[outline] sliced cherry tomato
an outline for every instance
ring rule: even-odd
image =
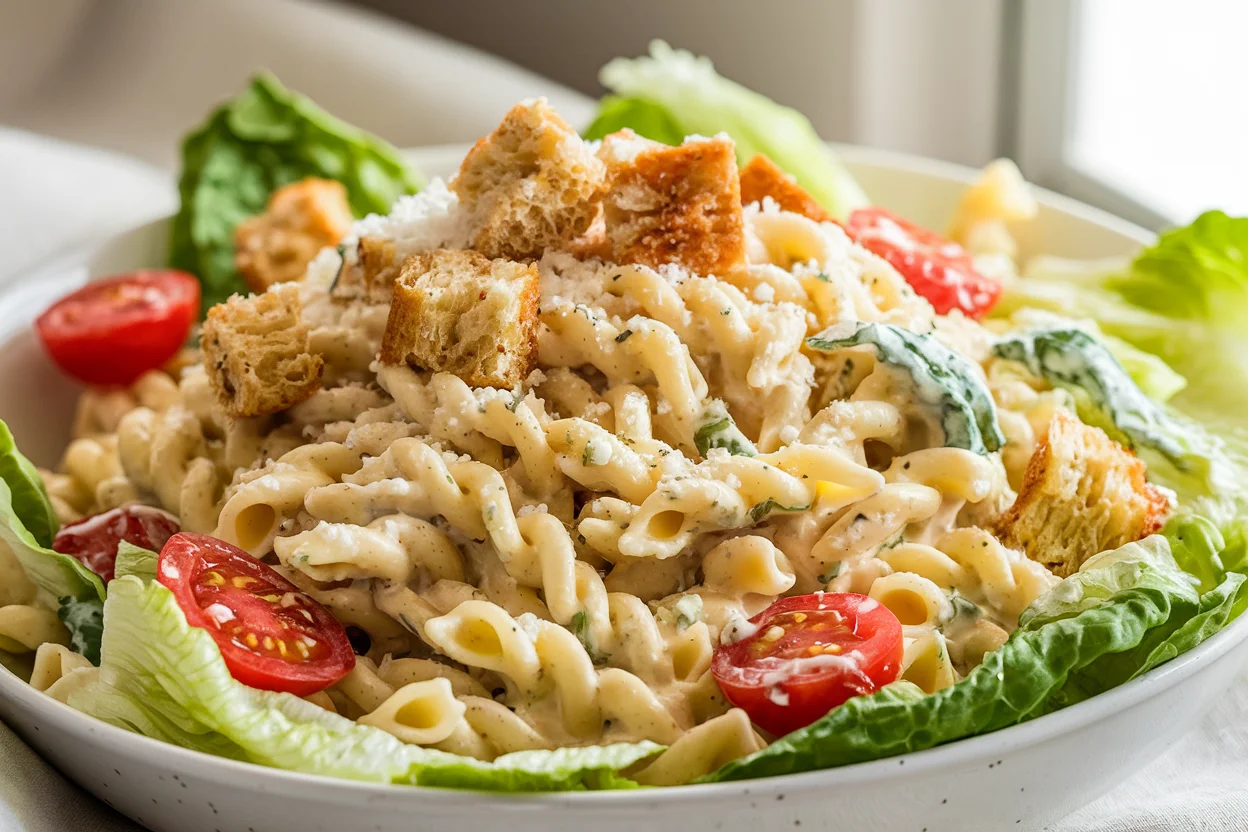
[[[903,654],[902,627],[890,610],[867,596],[852,593],[821,593],[782,599],[751,619],[750,635],[716,649],[711,670],[729,702],[745,710],[755,724],[774,735],[780,736],[811,724],[852,697],[872,693],[898,678]]]
[[[956,308],[975,319],[981,318],[999,299],[1003,288],[999,282],[980,274],[975,268],[970,254],[960,245],[899,217],[879,206],[855,210],[849,218],[846,228],[848,234],[859,243],[894,266],[916,292],[931,302],[938,313],[945,314]]]
[[[211,632],[234,679],[251,687],[306,696],[338,682],[355,666],[355,654],[343,625],[324,607],[272,569],[237,547],[207,535],[183,533],[171,537],[160,553],[156,579],[173,592],[189,623]]]
[[[107,583],[113,579],[118,547],[122,540],[150,551],[159,552],[169,538],[181,530],[177,517],[161,510],[138,504],[131,504],[100,513],[62,527],[53,539],[52,550],[75,557]]]
[[[159,367],[175,355],[185,342],[191,327],[200,312],[200,284],[191,274],[171,270],[144,270],[93,282],[56,302],[37,319],[36,328],[51,357],[68,374],[89,385],[128,385],[145,372]]]

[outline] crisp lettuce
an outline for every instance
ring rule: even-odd
[[[916,751],[1023,722],[1092,696],[1135,676],[1154,657],[1189,648],[1213,632],[1228,611],[1220,596],[1210,596],[1207,609],[1187,576],[1177,568],[1164,537],[1155,536],[1089,560],[1082,569],[1036,601],[1022,615],[1019,627],[1004,646],[988,655],[964,680],[928,696],[909,683],[896,683],[871,696],[853,698],[812,725],[781,738],[760,752],[726,765],[703,780],[718,781],[782,775],[866,761]]]
[[[172,224],[170,264],[196,275],[202,284],[204,310],[247,288],[234,266],[234,229],[242,220],[263,212],[270,194],[279,187],[307,177],[333,178],[345,186],[350,206],[356,217],[372,213],[387,213],[398,196],[418,190],[423,182],[392,146],[328,114],[306,98],[286,89],[271,75],[262,72],[243,92],[214,111],[205,123],[185,138],[182,150],[182,171],[179,183],[180,208]]]
[[[658,753],[663,747],[649,742],[509,754],[489,763],[403,743],[384,731],[355,723],[291,695],[257,690],[233,680],[210,633],[188,624],[171,592],[160,584],[130,575],[113,580],[104,612],[103,654],[98,679],[69,696],[70,706],[118,726],[191,749],[288,770],[365,781],[503,791],[536,791],[637,787],[621,773]]]
[[[878,361],[907,376],[915,397],[937,414],[944,432],[946,446],[965,449],[982,455],[999,450],[1005,443],[992,396],[982,379],[982,373],[963,356],[943,345],[933,336],[914,332],[889,323],[846,322],[838,324],[806,339],[806,346],[818,352],[833,352],[850,347],[867,346],[872,348]]]
[[[157,570],[158,554],[133,544],[128,541],[122,540],[119,544],[115,562],[114,573],[116,578],[132,575],[144,581],[156,580]]]
[[[794,177],[831,215],[843,220],[855,209],[870,204],[866,195],[803,115],[717,74],[710,60],[656,40],[650,44],[650,56],[632,59],[616,58],[603,67],[599,80],[615,94],[603,99],[598,115],[584,133],[593,140],[627,127],[653,140],[678,145],[687,135],[713,135],[724,131],[734,140],[741,163],[762,152]]]

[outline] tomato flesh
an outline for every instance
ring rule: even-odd
[[[729,702],[745,711],[756,725],[778,737],[810,724],[854,696],[870,694],[899,677],[903,651],[902,628],[894,614],[875,600],[856,593],[818,593],[782,599],[751,619],[750,635],[734,643],[721,645],[715,652],[711,670]]]
[[[68,374],[88,384],[104,386],[130,384],[146,371],[158,368],[175,355],[185,342],[194,321],[198,318],[200,303],[200,284],[194,277],[184,272],[169,270],[142,270],[90,283],[53,304],[36,321],[37,332],[53,360]]]
[[[930,302],[938,313],[945,315],[956,308],[974,319],[982,318],[1000,298],[1003,288],[1000,283],[979,273],[975,268],[970,254],[960,245],[878,207],[857,209],[852,213],[846,226],[847,233],[861,245],[889,262],[903,277],[915,291]]]
[[[338,682],[354,667],[355,655],[345,629],[328,610],[269,567],[238,548],[210,536],[184,533],[171,537],[160,553],[156,579],[173,592],[189,623],[211,632],[234,679],[252,687],[307,696]]]
[[[180,525],[173,515],[152,507],[136,504],[132,504],[107,511],[64,526],[57,533],[52,544],[52,550],[75,557],[107,583],[113,579],[118,547],[122,540],[157,553],[170,537],[180,531]]]

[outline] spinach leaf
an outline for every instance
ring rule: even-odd
[[[58,617],[70,634],[70,648],[85,657],[96,666],[100,665],[103,630],[103,602],[97,598],[90,598],[81,600],[68,597],[59,599]]]
[[[204,310],[247,288],[234,267],[234,229],[242,220],[263,212],[270,194],[279,187],[312,176],[338,180],[345,186],[353,214],[386,213],[398,196],[417,191],[423,182],[390,145],[329,115],[306,98],[287,90],[270,74],[256,76],[248,88],[213,112],[205,123],[186,138],[182,150],[182,171],[179,187],[181,206],[171,228],[170,265],[196,275],[202,283]]]
[[[947,446],[965,449],[982,455],[999,450],[1005,441],[997,420],[996,408],[990,393],[973,364],[929,335],[915,333],[892,324],[849,322],[831,327],[818,335],[807,338],[806,345],[815,350],[832,352],[849,347],[868,345],[874,348],[877,360],[908,375],[918,399],[938,411]]]
[[[755,456],[757,451],[753,444],[737,427],[723,402],[719,400],[713,400],[705,410],[694,437],[695,445],[699,454],[705,457],[712,448],[725,448],[731,455]]]
[[[1106,347],[1082,330],[1070,327],[1017,333],[998,341],[993,348],[994,355],[1023,364],[1029,371],[1056,386],[1071,390],[1077,394],[1081,418],[1102,427],[1130,448],[1146,447],[1158,451],[1181,471],[1190,470],[1192,462],[1181,438],[1182,430],[1163,409],[1141,391]]]

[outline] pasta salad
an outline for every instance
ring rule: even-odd
[[[1159,345],[1138,286],[1162,263],[1202,282],[1192,252],[1247,222],[1210,213],[1095,283],[1092,266],[1042,262],[1021,278],[1013,232],[1038,210],[1017,168],[1002,159],[965,191],[945,237],[873,204],[799,116],[715,75],[707,63],[657,44],[651,57],[609,64],[600,118],[581,136],[540,99],[518,103],[467,155],[454,178],[423,183],[394,152],[263,77],[188,138],[171,268],[93,283],[49,308],[36,327],[57,365],[86,384],[60,467],[36,471],[0,422],[0,646],[35,688],[93,717],[185,747],[290,770],[385,782],[509,790],[666,786],[812,770],[917,750],[1035,718],[1131,679],[1211,636],[1242,610],[1244,542],[1236,429],[1219,420],[1204,381]]]

